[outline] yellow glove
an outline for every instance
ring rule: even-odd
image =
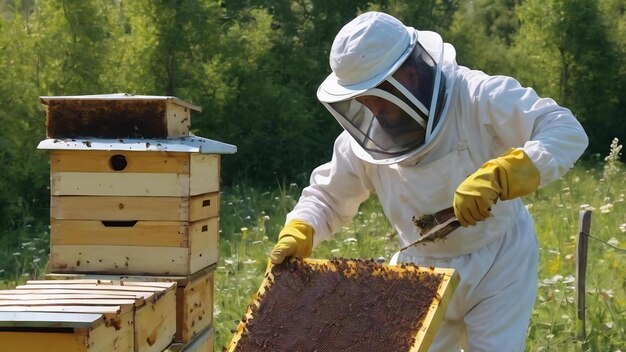
[[[453,206],[455,214],[462,226],[475,225],[477,221],[485,220],[491,213],[491,206],[499,199],[508,200],[532,193],[538,188],[540,175],[538,171],[526,153],[521,149],[512,148],[499,157],[488,161],[459,185],[454,195]]]
[[[272,263],[279,264],[283,262],[286,257],[294,255],[304,257],[309,256],[312,252],[314,231],[312,227],[303,221],[297,220],[292,220],[280,231],[278,240],[271,252],[269,257]]]

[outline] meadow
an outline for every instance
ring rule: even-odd
[[[563,178],[525,198],[526,206],[534,217],[541,250],[538,295],[528,332],[527,351],[626,351],[626,239],[626,169],[619,159],[621,147],[615,139],[609,153],[590,164],[579,164]],[[297,182],[277,185],[273,190],[265,190],[245,185],[224,188],[221,195],[220,228],[220,256],[216,268],[214,318],[216,333],[216,351],[226,346],[252,298],[258,289],[267,265],[267,257],[283,224],[285,216],[295,204],[307,180],[303,175]],[[377,200],[373,197],[364,203],[351,223],[343,228],[332,240],[321,243],[311,255],[315,258],[371,258],[388,261],[398,249],[396,235],[382,212]],[[46,270],[49,236],[46,230],[25,227],[16,236],[19,250],[8,250],[8,243],[0,243],[0,289],[10,288],[29,279],[42,277]],[[576,292],[576,248],[579,232],[579,215],[582,210],[592,210],[589,244],[586,301],[586,340],[581,337],[581,323],[577,317]]]

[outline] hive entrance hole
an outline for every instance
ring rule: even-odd
[[[116,171],[121,171],[125,169],[127,167],[128,163],[125,156],[120,154],[116,154],[116,155],[111,156],[109,160],[109,164],[110,168]]]

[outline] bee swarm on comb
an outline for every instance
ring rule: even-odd
[[[409,351],[415,342],[417,332],[423,327],[424,319],[437,295],[440,286],[445,276],[428,268],[420,268],[413,264],[394,266],[379,264],[373,260],[341,259],[314,262],[299,258],[292,258],[272,268],[257,298],[248,308],[249,315],[241,321],[241,337],[235,342],[233,351],[353,350],[357,351]]]

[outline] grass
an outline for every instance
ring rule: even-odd
[[[527,351],[626,351],[626,273],[624,269],[626,240],[626,205],[624,201],[626,190],[626,172],[623,165],[610,155],[594,167],[578,166],[563,178],[525,198],[528,209],[533,214],[541,248],[538,296],[528,333]],[[269,191],[241,185],[224,189],[221,196],[220,227],[220,255],[216,271],[214,317],[216,333],[216,350],[221,350],[228,342],[260,284],[267,264],[267,257],[283,224],[285,216],[295,204],[306,179],[296,184],[282,184]],[[318,258],[342,257],[347,258],[384,258],[387,262],[398,247],[396,236],[381,210],[377,201],[373,198],[363,204],[350,225],[345,227],[332,240],[321,243],[314,251],[312,256]],[[39,277],[44,271],[43,263],[47,262],[48,235],[45,230],[26,227],[3,238],[0,248],[0,289],[10,288],[30,278]],[[575,279],[579,212],[585,209],[592,210],[591,234],[599,240],[589,239],[586,303],[586,340],[580,337],[580,322],[577,318]],[[611,151],[619,153],[617,141]]]

